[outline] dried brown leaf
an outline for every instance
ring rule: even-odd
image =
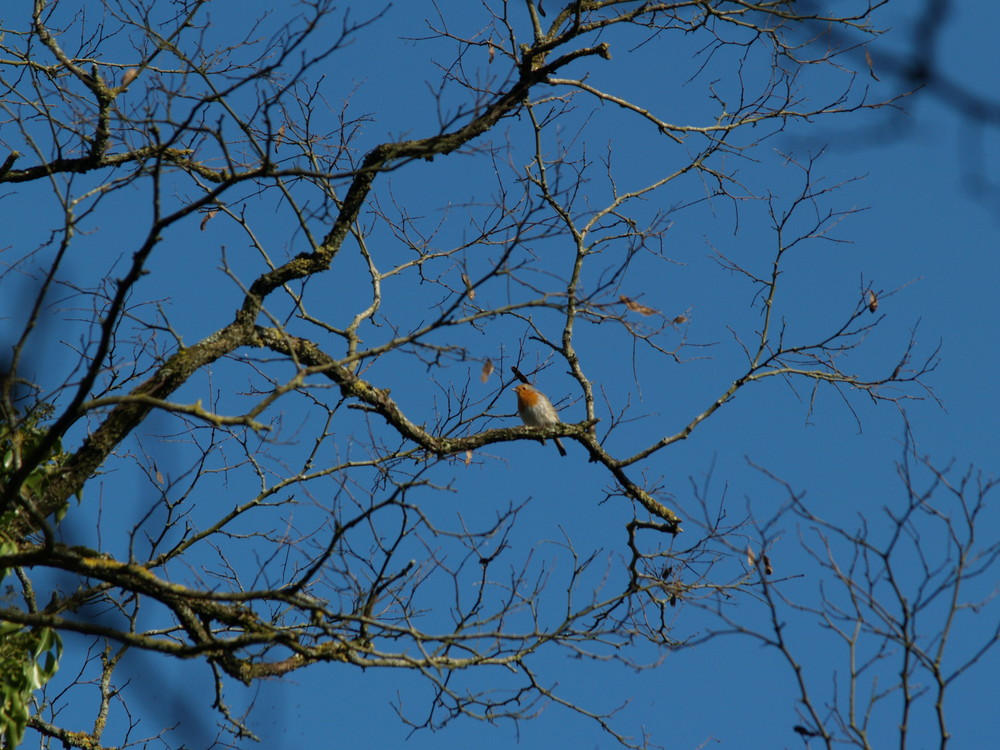
[[[620,295],[619,300],[630,310],[645,316],[649,316],[659,314],[659,311],[644,305],[624,295]]]
[[[470,465],[472,461],[473,457],[473,451],[467,449],[464,462],[466,466]]]
[[[771,575],[773,572],[773,568],[771,562],[769,558],[766,554],[762,554],[761,559],[764,567],[764,571],[766,575]]]
[[[204,216],[200,224],[200,230],[204,231],[207,224],[218,212],[218,209],[214,209],[207,212]]]
[[[486,383],[491,375],[494,371],[494,366],[491,360],[487,359],[483,365],[481,371],[480,378],[481,382]]]
[[[868,308],[871,313],[875,313],[877,310],[879,305],[879,301],[877,295],[873,291],[869,290],[868,294],[869,298]]]
[[[750,568],[754,567],[756,563],[756,556],[749,544],[746,550],[747,563]]]
[[[475,290],[472,285],[471,281],[466,273],[462,273],[461,276],[462,280],[466,287],[466,292],[468,297],[470,301],[475,299]]]
[[[870,52],[866,46],[865,51],[865,58],[872,78],[877,81],[881,81],[880,80],[874,71],[873,61]]]

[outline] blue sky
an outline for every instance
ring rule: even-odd
[[[936,397],[908,402],[905,411],[920,453],[961,473],[969,464],[995,474],[1000,407],[993,383],[1000,361],[996,344],[998,251],[997,129],[965,119],[932,91],[906,97],[895,110],[863,112],[792,127],[759,145],[750,158],[727,163],[781,208],[802,182],[801,164],[815,154],[814,178],[836,190],[821,198],[821,207],[847,213],[832,235],[843,242],[813,241],[789,258],[778,306],[792,334],[814,339],[854,309],[862,282],[886,291],[878,311],[885,319],[850,365],[863,375],[891,370],[913,330],[919,355],[940,349],[940,362],[926,380]],[[851,409],[830,389],[821,389],[810,411],[808,385],[794,392],[776,379],[747,388],[691,435],[641,467],[650,478],[660,477],[667,502],[695,527],[700,510],[695,488],[704,488],[709,508],[731,519],[771,517],[787,499],[783,486],[765,477],[754,464],[787,482],[829,522],[851,529],[867,518],[876,534],[884,528],[885,511],[903,494],[895,465],[902,455],[903,419],[893,404],[851,397]],[[638,421],[610,441],[622,455],[678,430],[719,396],[740,370],[742,354],[734,336],[750,337],[760,323],[752,286],[714,261],[717,251],[759,272],[769,264],[774,241],[764,201],[733,202],[707,194],[694,176],[650,197],[646,211],[664,210],[670,222],[662,259],[637,261],[621,291],[672,316],[690,310],[687,357],[678,362],[651,358],[601,327],[581,329],[577,342],[589,377],[620,399],[615,383],[640,371],[640,397],[630,405]],[[793,674],[774,652],[744,637],[728,636],[666,654],[662,664],[644,672],[544,651],[533,664],[546,681],[594,712],[626,704],[613,725],[627,736],[645,729],[653,743],[673,749],[799,747]],[[517,727],[459,719],[439,732],[411,732],[396,716],[394,704],[418,721],[428,710],[427,684],[410,672],[321,665],[251,687],[227,686],[234,710],[255,703],[250,722],[267,748],[344,747],[615,747],[593,722],[553,705]],[[453,493],[427,494],[428,512],[444,523],[486,523],[507,505],[526,503],[511,541],[513,557],[552,574],[553,612],[558,610],[567,543],[616,567],[627,553],[624,525],[635,513],[627,502],[600,502],[609,477],[588,464],[578,445],[560,462],[553,447],[523,441],[492,446],[484,459],[455,474]],[[367,115],[360,146],[434,133],[437,113],[426,83],[453,51],[448,43],[422,41],[436,6],[417,2],[393,5],[357,43],[331,58],[322,90],[334,102],[351,93],[350,113]],[[143,298],[164,301],[188,344],[226,324],[239,301],[239,290],[221,270],[219,246],[245,282],[261,269],[233,224],[216,218],[200,233],[196,221],[165,239]],[[470,235],[477,210],[526,159],[517,149],[510,166],[458,154],[408,166],[391,176],[392,194],[416,216],[415,231],[438,231],[442,245]],[[733,87],[731,61],[714,59],[694,81],[691,41],[635,49],[611,37],[613,61],[594,64],[594,79],[693,119],[710,109],[704,84]],[[620,189],[642,185],[686,155],[633,124],[623,133],[620,111],[583,105],[558,135],[563,143],[583,144],[594,163],[611,153]],[[196,714],[211,690],[207,667],[142,658],[126,666],[139,690],[139,708],[154,724],[181,721],[177,736],[200,748],[215,736],[214,717]],[[996,92],[999,7],[957,8],[942,30],[937,62],[946,75],[987,96]],[[956,683],[948,713],[954,748],[985,747],[999,734],[994,654]],[[477,388],[480,362],[454,363],[431,379],[386,364],[371,371],[416,421],[430,420],[442,402],[441,382]],[[812,527],[788,517],[775,533],[770,557],[796,603],[814,603],[822,575],[798,545]],[[788,612],[792,642],[816,690],[822,692],[846,669],[845,651],[809,616]],[[523,344],[528,365],[546,357],[516,320],[464,341],[475,356],[509,364]],[[367,290],[339,280],[359,267],[347,257],[335,274],[310,281],[317,311],[333,318],[362,304]],[[139,475],[122,466],[97,489],[106,510],[119,494],[143,498],[117,520],[125,528],[156,501]],[[895,2],[875,17],[888,33],[871,46],[877,74],[880,55],[908,47],[913,3]],[[558,364],[538,374],[538,383],[562,408],[566,422],[582,417],[573,381]],[[389,283],[389,310],[430,310],[440,290]],[[995,604],[956,623],[955,653],[999,622]],[[477,6],[451,0],[436,5],[461,35],[484,24]],[[103,258],[131,252],[127,228],[142,216],[121,193],[119,247],[93,240]],[[677,638],[701,635],[719,623],[696,607],[677,608]],[[873,746],[890,745],[899,721],[889,699],[873,719]],[[240,403],[243,382],[222,386],[237,369],[220,362],[211,378],[225,405]],[[891,74],[869,81],[863,59],[851,60],[876,99],[898,91],[903,84]],[[766,625],[764,608],[748,598],[729,613],[741,623]],[[297,239],[275,220],[264,238],[293,255]],[[487,140],[523,139],[526,123],[512,117]],[[374,226],[371,237],[386,258],[404,257],[390,235]],[[158,458],[165,471],[180,472],[191,458],[186,447]],[[489,428],[513,419],[513,394],[502,394]],[[500,673],[457,675],[458,683],[477,686],[507,679]],[[559,239],[545,239],[535,247],[560,270]],[[251,483],[219,481],[219,497],[254,491]],[[610,189],[596,167],[587,188],[598,202]],[[140,437],[145,446],[170,427],[154,418]],[[103,270],[75,259],[76,282]],[[538,314],[534,322],[557,336],[557,316]],[[293,411],[283,416],[284,435],[295,435],[300,416]],[[979,527],[987,537],[1000,519],[991,508]],[[151,671],[170,689],[143,687],[140,678]],[[223,29],[234,8],[222,3],[213,21]],[[810,93],[832,84],[805,76],[801,84]],[[995,586],[995,571],[972,587],[982,594]],[[200,398],[207,381],[196,381],[181,397]],[[654,661],[662,654],[640,647],[637,660]],[[488,399],[500,385],[496,380],[474,394]],[[90,540],[94,531],[78,524],[69,532]],[[914,720],[915,731],[927,731],[926,711]],[[246,555],[244,574],[252,578],[254,555]]]
[[[833,319],[864,279],[880,289],[901,291],[881,304],[886,320],[860,365],[892,361],[913,328],[921,352],[942,345],[940,363],[928,381],[941,405],[929,399],[906,406],[920,451],[941,464],[974,464],[995,472],[1000,407],[991,384],[1000,356],[988,333],[996,326],[997,232],[1000,209],[995,196],[976,189],[968,175],[976,166],[995,182],[997,134],[960,118],[936,97],[921,92],[900,103],[901,111],[868,113],[795,129],[770,141],[771,149],[799,156],[826,150],[816,169],[831,185],[858,176],[829,200],[833,209],[865,209],[847,218],[836,234],[851,243],[813,250],[790,264],[788,313],[804,325]],[[689,478],[701,483],[712,467],[712,497],[737,517],[749,506],[763,517],[784,499],[780,490],[747,466],[748,459],[793,484],[826,517],[854,527],[862,514],[877,528],[883,507],[902,495],[894,464],[902,455],[903,421],[891,405],[855,402],[861,425],[834,395],[821,392],[814,415],[783,386],[772,382],[742,394],[690,439],[658,457],[649,471],[663,474],[683,516],[692,503]],[[661,666],[639,673],[611,665],[582,664],[558,654],[543,661],[552,679],[588,707],[607,709],[629,700],[616,726],[629,734],[645,726],[653,741],[670,748],[723,747],[797,747],[794,687],[789,669],[773,652],[734,636],[668,655]],[[712,249],[752,258],[772,241],[760,215],[746,208],[741,232],[733,235],[731,207],[720,201],[679,215],[667,238],[669,255],[686,265],[663,265],[646,278],[643,301],[671,313],[693,307],[690,338],[713,343],[710,362],[676,366],[646,384],[646,394],[667,391],[669,398],[649,397],[648,435],[670,433],[719,392],[731,371],[732,344],[720,332],[741,308],[748,317],[751,292],[741,281],[710,272]],[[402,746],[407,733],[386,703],[400,696],[417,717],[422,715],[420,680],[405,674],[346,675],[334,667],[321,667],[291,678],[298,690],[281,683],[262,686],[258,707],[274,706],[279,717],[266,743],[289,748],[325,735],[343,746]],[[580,547],[622,555],[620,524],[629,511],[594,505],[593,492],[564,489],[569,480],[600,481],[571,453],[572,468],[551,467],[551,457],[529,444],[497,449],[517,475],[526,464],[531,481],[489,489],[472,478],[468,490],[478,503],[500,502],[509,497],[530,496],[527,539],[536,535],[542,550],[568,533]],[[460,721],[440,733],[419,732],[407,738],[405,747],[508,747],[517,739],[523,747],[613,747],[593,723],[550,705],[539,718],[513,728]],[[940,65],[970,88],[989,95],[998,68],[991,30],[997,26],[966,8],[953,16],[942,36]],[[958,683],[949,711],[954,747],[982,747],[999,732],[992,678],[996,666],[981,665]],[[396,132],[401,102],[383,97],[382,72],[426,106],[429,96],[400,79],[399,63],[420,65],[423,47],[399,42],[367,74],[355,100],[359,108],[378,110],[374,131]],[[818,691],[846,670],[845,652],[811,620],[802,619],[793,639]],[[805,578],[791,589],[806,598],[818,581],[796,547],[797,527],[789,522],[773,556],[779,573],[802,572]],[[670,96],[684,97],[688,68],[664,66],[632,81],[635,92],[662,85]],[[617,165],[637,162],[620,173],[637,181],[657,167],[607,126]],[[764,145],[758,175],[779,194],[800,176]],[[881,15],[888,49],[904,47],[910,25],[904,3]],[[889,707],[874,718],[876,746],[893,743],[898,717]],[[678,632],[696,632],[705,625],[694,609],[678,613]],[[588,349],[595,378],[610,377],[622,361],[604,361]],[[396,8],[385,21],[410,28],[422,11]],[[599,111],[590,125],[593,149],[605,146],[602,118],[613,114]],[[992,159],[969,163],[966,147],[978,138]],[[899,81],[885,75],[872,89],[875,96],[897,89]],[[551,394],[571,394],[555,372],[544,381]],[[754,622],[762,613],[745,603],[739,616]],[[982,612],[983,627],[997,624],[996,608]],[[667,205],[684,203],[690,195],[668,194]],[[438,196],[428,195],[428,211]]]

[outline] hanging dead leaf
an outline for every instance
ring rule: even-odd
[[[624,295],[620,295],[619,300],[630,310],[645,316],[649,316],[659,314],[659,311],[644,305]]]
[[[137,68],[129,68],[123,76],[121,84],[121,88],[127,88],[138,76],[141,71]]]
[[[462,280],[466,287],[466,292],[468,297],[470,301],[475,299],[475,290],[472,285],[471,281],[466,273],[462,273],[461,276]]]
[[[773,568],[771,564],[770,560],[768,556],[762,553],[761,558],[764,567],[764,571],[766,575],[771,575],[773,572]]]
[[[465,456],[465,460],[464,462],[466,466],[470,465],[472,461],[473,457],[473,450],[467,450]]]
[[[488,50],[488,64],[491,64],[493,62],[496,52],[496,48],[491,39],[490,41],[487,42]]]
[[[282,124],[276,134],[274,147],[276,151],[281,145],[286,128],[286,124]]]
[[[200,224],[200,230],[204,231],[207,224],[218,212],[218,209],[214,209],[207,212],[204,216]]]
[[[874,70],[872,57],[867,47],[865,49],[865,58],[872,78],[877,81],[880,81]]]
[[[869,290],[868,295],[869,297],[868,308],[871,313],[875,313],[877,310],[879,305],[879,301],[876,294],[873,291]]]
[[[689,321],[689,317],[685,315],[679,315],[672,320],[673,325],[680,325]]]
[[[747,561],[748,567],[753,568],[756,562],[756,556],[749,544],[746,550]]]
[[[491,360],[487,359],[483,365],[481,371],[480,378],[481,382],[486,383],[494,370],[494,366]]]

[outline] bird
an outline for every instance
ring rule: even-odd
[[[542,393],[529,384],[523,383],[512,388],[517,395],[518,413],[524,423],[529,426],[545,426],[559,423],[558,414],[549,399]],[[561,456],[567,456],[566,451],[557,436],[554,441]],[[544,443],[544,439],[540,442]]]

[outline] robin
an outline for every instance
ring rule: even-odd
[[[556,424],[560,421],[556,410],[548,398],[542,393],[530,385],[522,383],[513,388],[517,395],[518,413],[524,423],[530,426],[543,426]],[[565,456],[566,452],[559,438],[553,438],[560,455]]]

